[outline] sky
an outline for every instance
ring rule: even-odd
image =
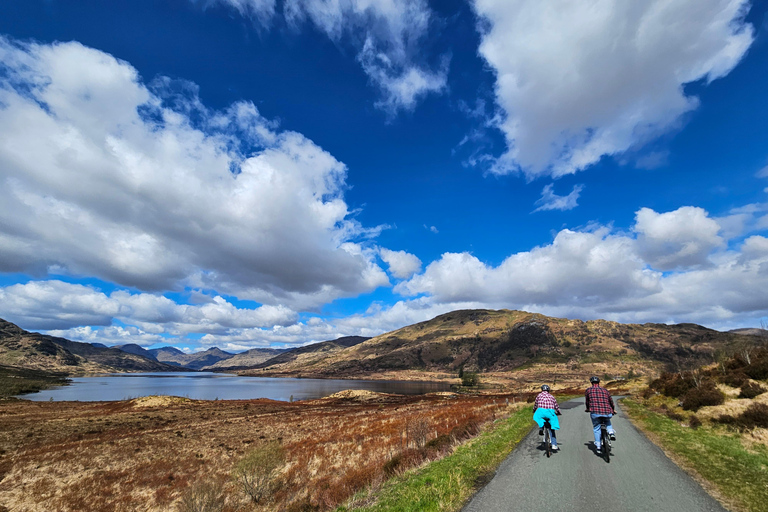
[[[718,330],[761,326],[768,313],[768,2],[741,0],[555,1],[523,0],[110,0],[5,0],[0,3],[0,317],[27,329],[79,341],[203,350],[214,346],[233,352],[260,347],[290,347],[352,335],[373,336],[462,308],[515,309],[574,319],[605,319],[628,323],[696,323]]]

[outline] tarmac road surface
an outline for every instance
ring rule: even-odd
[[[617,405],[617,414],[612,420],[618,439],[612,443],[612,456],[609,463],[596,454],[591,422],[582,398],[561,404],[560,429],[556,434],[560,450],[547,459],[537,428],[526,437],[500,466],[492,480],[464,507],[463,512],[507,512],[512,511],[539,512],[667,512],[725,512],[726,510],[644,436],[635,429]]]

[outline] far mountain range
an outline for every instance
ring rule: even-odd
[[[488,381],[551,382],[581,381],[590,374],[618,376],[635,374],[650,375],[665,369],[682,369],[715,362],[726,354],[768,343],[768,332],[754,328],[722,333],[696,324],[624,324],[602,320],[586,321],[557,318],[522,311],[460,310],[372,338],[346,337],[291,349],[258,348],[234,355],[214,347],[202,352],[187,354],[173,347],[146,349],[134,344],[110,347],[100,344],[83,343],[27,331],[0,319],[0,365],[61,372],[71,375],[83,375],[101,372],[216,371],[262,376],[444,380],[464,371],[481,372]]]

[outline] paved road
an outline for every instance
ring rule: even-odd
[[[683,512],[725,512],[724,508],[632,426],[619,408],[619,414],[612,420],[617,433],[609,464],[595,453],[591,422],[588,414],[584,412],[584,398],[562,404],[561,429],[557,435],[560,451],[546,459],[537,429],[533,430],[501,465],[492,481],[477,494],[464,508],[463,512],[499,512],[503,511],[548,512],[646,512],[678,511]]]

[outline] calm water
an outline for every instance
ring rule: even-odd
[[[418,394],[449,390],[449,384],[424,382],[345,380],[246,377],[219,373],[195,372],[191,373],[155,373],[115,374],[103,376],[72,378],[72,385],[19,396],[22,398],[37,401],[114,401],[153,395],[170,395],[196,399],[213,400],[266,398],[283,401],[311,399],[319,398],[347,389],[359,389],[380,392],[402,394]]]

